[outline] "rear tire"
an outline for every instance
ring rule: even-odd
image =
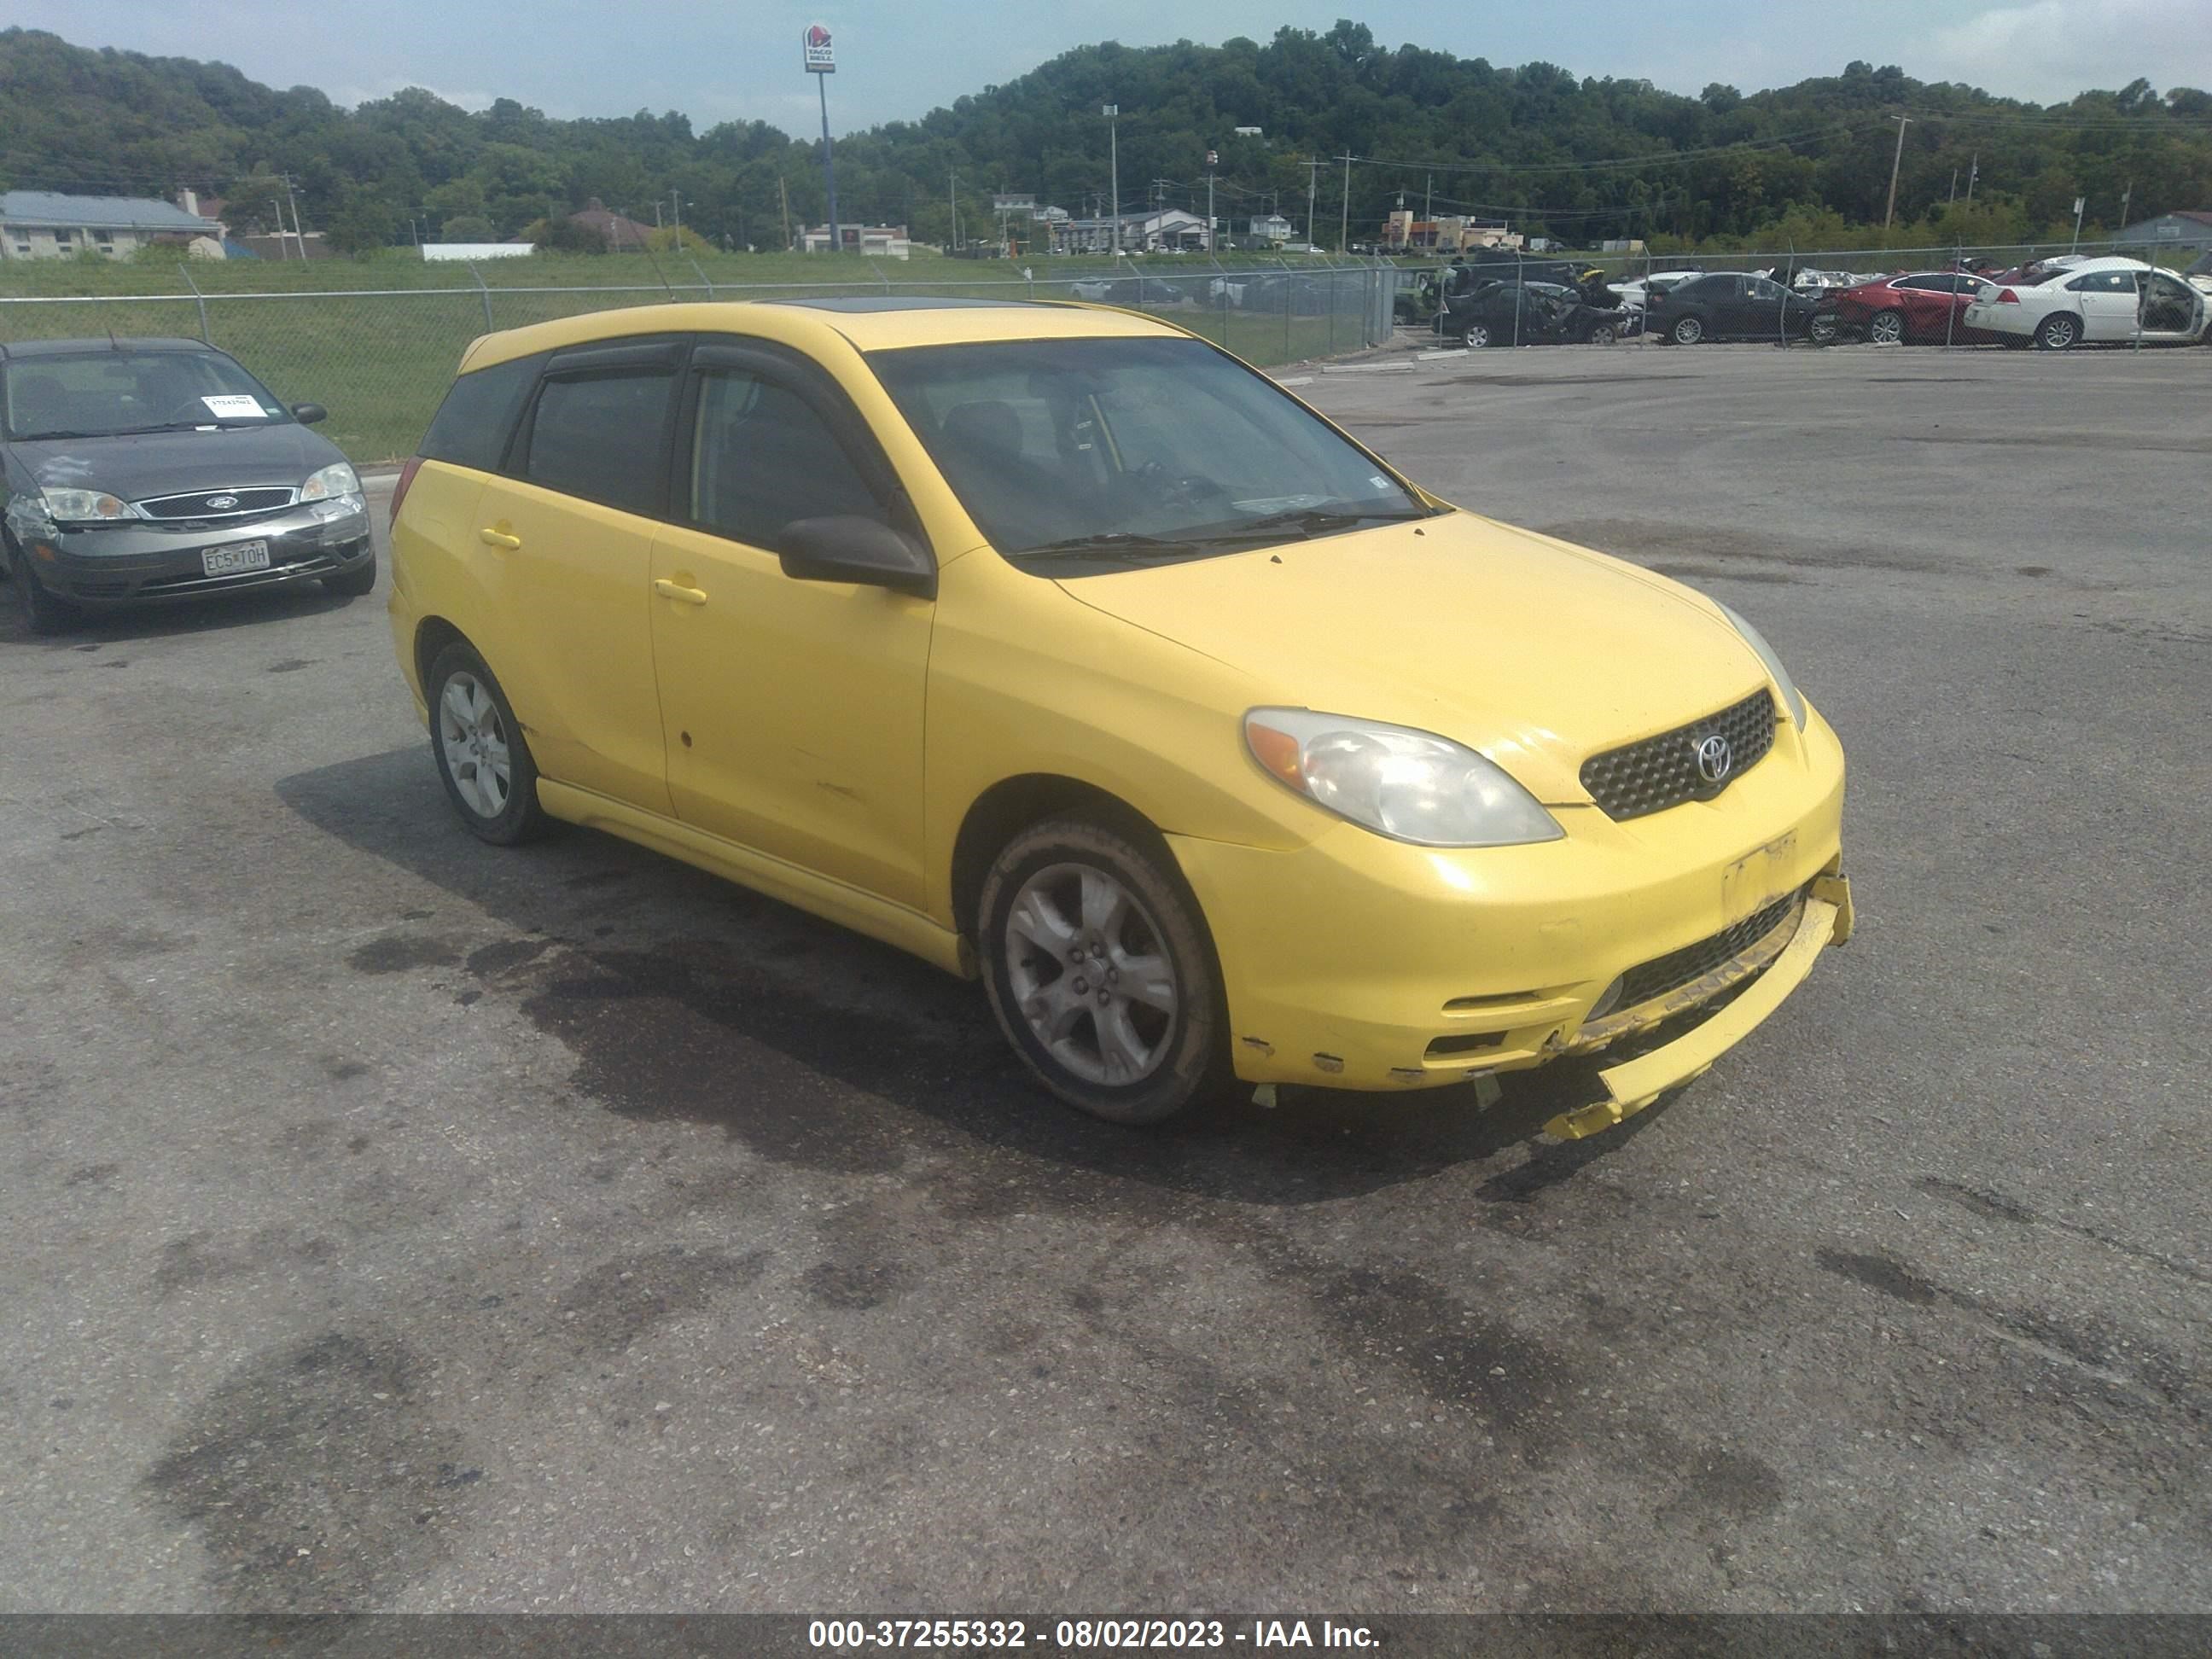
[[[365,597],[374,591],[377,576],[377,560],[372,550],[362,558],[355,567],[337,574],[322,578],[323,585],[331,593],[349,598]]]
[[[477,651],[458,641],[442,649],[434,661],[426,684],[434,758],[450,801],[471,832],[492,845],[514,845],[541,835],[550,823],[536,798],[537,771],[520,726],[497,682]]]
[[[1477,323],[1470,325],[1462,337],[1463,344],[1469,349],[1480,349],[1488,347],[1492,343],[1491,333],[1486,325]]]
[[[1878,312],[1870,319],[1868,326],[1868,337],[1870,343],[1876,344],[1901,344],[1905,343],[1905,319],[1901,312],[1892,309]]]
[[[1616,343],[1617,336],[1614,328],[1609,325],[1601,325],[1593,329],[1589,343],[1595,345],[1611,346]]]
[[[1080,818],[1058,818],[1035,824],[1010,841],[986,875],[978,906],[977,934],[992,1010],[1010,1044],[1038,1079],[1059,1098],[1102,1120],[1131,1127],[1160,1122],[1226,1085],[1229,1077],[1226,1013],[1215,956],[1195,899],[1164,856],[1117,827]]]
[[[1676,320],[1669,331],[1669,336],[1675,343],[1688,346],[1700,343],[1705,336],[1705,329],[1701,320],[1694,316],[1685,316]]]
[[[2058,313],[2045,318],[2034,332],[2033,343],[2039,349],[2049,350],[2067,350],[2080,343],[2081,331],[2080,321],[2069,313]]]

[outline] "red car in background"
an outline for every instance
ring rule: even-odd
[[[1856,333],[1877,343],[1993,343],[2000,337],[1985,331],[1968,329],[1962,319],[1965,308],[1987,285],[1985,278],[1969,273],[1947,271],[1911,273],[1861,284],[1829,295],[1825,303],[1842,331]]]

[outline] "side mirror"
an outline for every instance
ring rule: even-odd
[[[297,420],[303,424],[311,425],[320,422],[327,418],[328,411],[324,406],[315,403],[300,403],[292,406],[292,412]]]
[[[797,580],[846,582],[883,587],[933,600],[937,592],[937,572],[929,554],[902,532],[866,517],[839,515],[796,520],[784,527],[780,560],[784,574]]]

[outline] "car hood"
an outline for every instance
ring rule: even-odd
[[[1577,770],[1589,755],[1698,719],[1748,695],[1767,678],[1759,658],[1711,603],[1685,588],[1618,560],[1465,513],[1175,564],[1064,580],[1062,589],[1083,603],[1236,668],[1255,684],[1254,703],[1308,708],[1398,724],[1449,737],[1491,757],[1547,805],[1587,803]]]
[[[302,425],[289,422],[264,427],[239,427],[125,436],[15,441],[12,453],[40,487],[98,489],[132,501],[188,490],[252,485],[300,485],[313,471],[345,459],[334,445]]]

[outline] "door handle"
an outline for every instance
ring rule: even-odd
[[[693,605],[704,605],[708,600],[708,595],[703,590],[684,586],[665,579],[655,579],[653,584],[655,592],[665,598]]]
[[[489,527],[479,529],[479,539],[484,544],[507,550],[518,550],[522,544],[520,538]]]

